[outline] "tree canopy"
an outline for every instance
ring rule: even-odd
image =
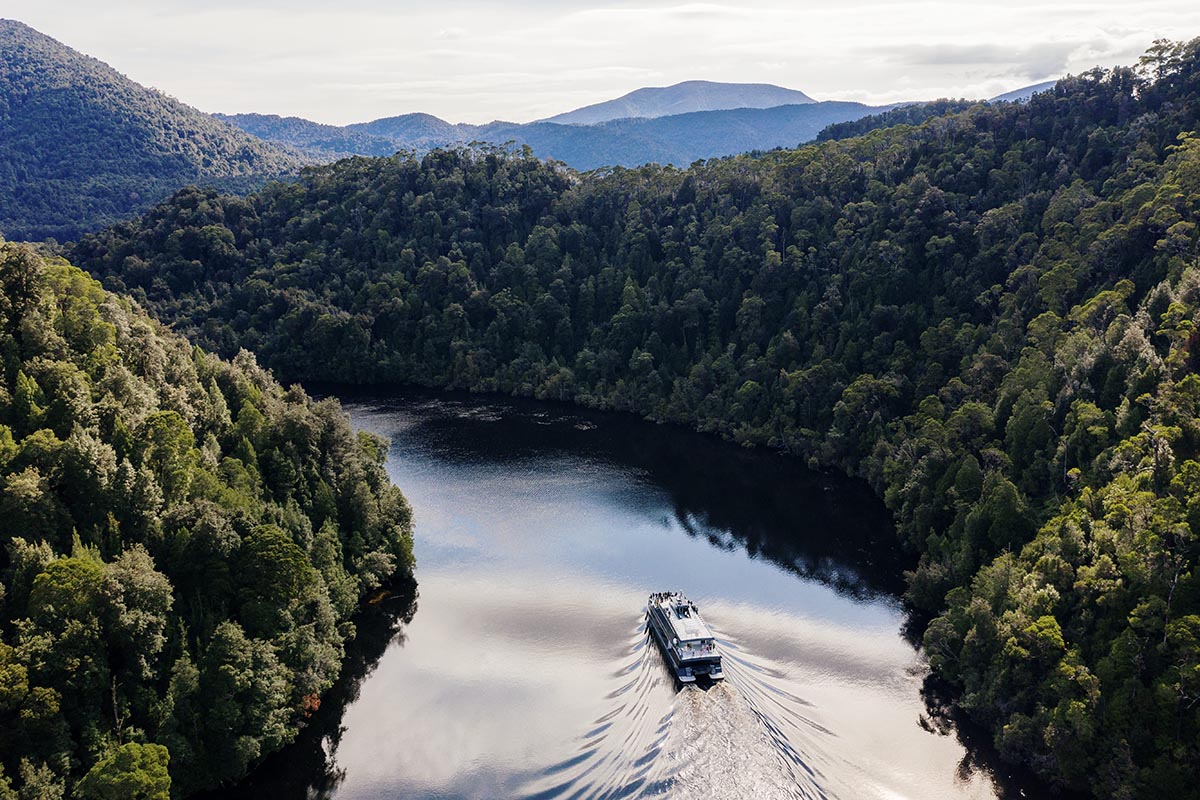
[[[363,595],[392,578],[409,578],[413,567],[410,510],[383,470],[383,442],[354,432],[335,401],[313,402],[300,388],[284,389],[245,352],[226,362],[191,346],[77,269],[25,246],[0,242],[0,658],[0,798],[13,782],[24,797],[166,798],[239,778],[262,756],[288,742],[339,673],[344,643],[355,631],[349,619]]]

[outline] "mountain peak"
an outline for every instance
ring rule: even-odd
[[[616,99],[587,106],[542,120],[550,123],[577,125],[592,125],[616,119],[636,117],[653,118],[700,111],[726,110],[740,108],[768,108],[785,105],[812,104],[815,100],[802,92],[770,84],[752,83],[727,83],[699,80],[691,80],[664,87],[647,87],[636,90]]]
[[[51,38],[24,23],[14,19],[0,18],[0,32],[9,33],[20,33],[26,35],[31,35],[47,39]]]
[[[1005,102],[1026,102],[1034,95],[1053,89],[1057,85],[1058,79],[1053,79],[1021,88],[992,97],[986,101],[990,103]]]

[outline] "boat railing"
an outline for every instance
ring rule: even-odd
[[[674,643],[675,652],[681,660],[708,658],[715,656],[717,653],[715,642],[711,640],[707,640],[702,642],[691,642],[689,641]]]

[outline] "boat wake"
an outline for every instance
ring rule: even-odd
[[[665,754],[673,766],[668,795],[679,800],[709,800],[717,796],[733,800],[764,798],[804,798],[818,796],[804,791],[796,782],[770,733],[764,728],[760,716],[749,705],[734,685],[720,682],[706,691],[689,687],[680,692],[677,698]]]
[[[614,689],[604,698],[612,708],[595,720],[581,739],[576,753],[544,770],[526,786],[521,796],[526,800],[663,797],[671,781],[662,755],[664,742],[670,730],[673,711],[670,700],[674,682],[661,660],[643,622],[632,632],[626,661],[613,675]]]
[[[795,800],[829,800],[832,796],[822,789],[822,775],[799,751],[795,740],[809,733],[819,736],[824,729],[804,716],[805,702],[775,685],[771,668],[744,655],[733,640],[719,639],[724,658],[726,681],[708,685],[679,687],[643,622],[631,637],[626,661],[613,675],[614,688],[605,698],[611,707],[591,724],[573,753],[529,779],[520,795],[525,800],[570,800],[631,798]]]

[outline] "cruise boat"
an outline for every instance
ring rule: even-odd
[[[703,676],[715,681],[723,679],[721,656],[712,633],[701,617],[695,604],[679,592],[657,592],[650,595],[648,602],[647,627],[660,646],[670,667],[681,683],[692,683]]]

